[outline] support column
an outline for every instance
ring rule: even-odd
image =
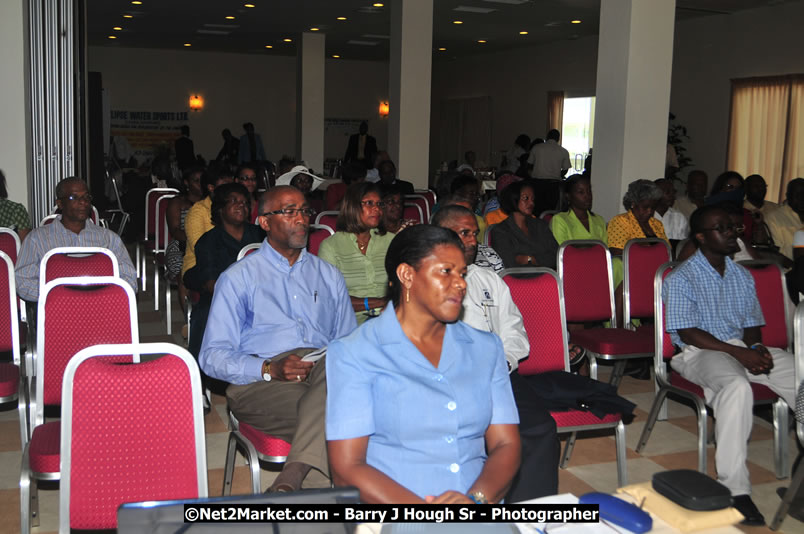
[[[596,110],[594,139],[593,176],[595,196],[595,210],[607,219],[623,211],[622,197],[629,183],[637,179],[657,179],[664,176],[672,68],[673,37],[676,0],[607,0],[601,3],[596,92]]]
[[[306,165],[317,173],[323,173],[324,151],[325,61],[325,34],[303,33],[298,47],[297,64],[297,128],[296,159],[304,161]]]
[[[0,3],[0,50],[4,50],[0,58],[0,71],[4,72],[0,80],[0,124],[4,125],[0,131],[0,167],[6,176],[9,198],[28,207],[28,164],[29,158],[26,140],[30,137],[28,126],[28,115],[29,103],[26,96],[29,74],[26,66],[27,50],[27,33],[28,21],[25,7],[28,3],[21,0],[5,0]]]
[[[412,182],[416,188],[428,188],[432,58],[433,10],[433,0],[395,0],[391,6],[391,36],[389,90],[390,102],[388,151],[397,168],[397,174],[400,179]]]

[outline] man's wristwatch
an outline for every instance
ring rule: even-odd
[[[482,491],[475,491],[466,495],[476,504],[489,504],[488,500],[485,495]]]
[[[269,382],[273,379],[272,378],[270,372],[270,367],[271,363],[270,360],[265,360],[262,365],[262,377],[264,381]]]

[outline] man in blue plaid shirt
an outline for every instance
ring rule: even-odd
[[[747,443],[753,423],[753,397],[750,382],[767,385],[791,406],[795,406],[794,361],[792,355],[778,348],[767,348],[762,343],[760,327],[765,324],[752,276],[742,267],[734,263],[729,256],[738,251],[735,226],[727,212],[716,206],[705,206],[695,211],[690,219],[691,235],[700,249],[667,277],[663,287],[663,298],[666,309],[666,329],[682,352],[671,360],[672,367],[688,380],[701,386],[716,418],[716,464],[719,480],[732,492],[735,507],[746,517],[744,524],[763,525],[764,518],[750,498],[751,488],[747,465]]]

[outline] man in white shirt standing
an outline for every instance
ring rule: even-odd
[[[672,207],[676,199],[676,193],[675,188],[671,180],[664,178],[653,181],[663,191],[663,196],[658,203],[654,215],[657,220],[661,221],[664,227],[665,233],[673,246],[679,241],[689,237],[689,224],[687,219],[683,214]]]
[[[531,176],[540,179],[552,179],[559,180],[563,178],[571,166],[569,152],[558,144],[560,138],[560,134],[558,130],[554,129],[548,132],[546,142],[537,144],[531,149],[527,164],[532,165]]]
[[[520,469],[506,498],[507,502],[515,502],[558,493],[558,462],[560,449],[554,420],[516,371],[519,361],[528,357],[530,348],[522,317],[512,298],[507,285],[493,270],[476,265],[478,226],[473,213],[467,208],[457,205],[446,205],[433,216],[431,224],[456,231],[462,242],[467,265],[466,290],[460,320],[477,329],[497,334],[501,339],[509,369],[512,387],[520,416],[520,432],[522,443],[522,457]]]

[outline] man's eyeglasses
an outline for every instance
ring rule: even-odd
[[[72,194],[58,198],[61,200],[68,200],[74,202],[85,201],[91,203],[93,199],[92,194],[79,195]]]
[[[257,181],[256,176],[249,176],[245,175],[247,176],[238,176],[237,179],[238,182],[255,182]]]
[[[370,209],[376,206],[377,207],[381,209],[385,207],[386,203],[386,202],[381,201],[365,200],[361,200],[361,204],[366,207],[370,208]]]
[[[278,210],[262,213],[262,216],[277,215],[282,215],[288,217],[293,217],[299,214],[307,218],[311,217],[315,214],[315,210],[311,208],[284,208]]]
[[[736,225],[730,224],[728,225],[717,225],[713,227],[703,229],[703,231],[713,231],[717,232],[721,234],[726,234],[730,232],[737,233],[742,233],[745,229],[745,225]]]

